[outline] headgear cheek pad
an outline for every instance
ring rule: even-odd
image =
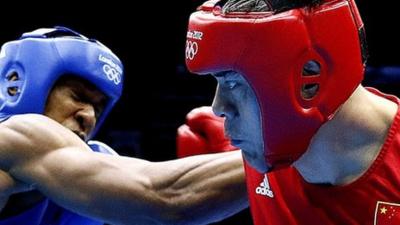
[[[330,119],[340,105],[345,102],[361,82],[364,71],[364,61],[361,46],[363,42],[363,25],[355,4],[352,0],[331,0],[314,7],[305,7],[278,13],[270,12],[255,12],[222,14],[221,9],[215,4],[219,1],[208,1],[190,16],[186,45],[186,62],[188,69],[192,72],[202,74],[233,70],[242,74],[252,87],[257,97],[261,112],[264,143],[264,151],[266,162],[274,168],[290,165],[306,151],[311,139],[323,123]],[[305,69],[310,62],[319,67],[318,72],[313,74],[307,74]],[[310,97],[304,96],[303,91],[309,87],[313,87],[317,90],[316,94]]]
[[[94,135],[122,93],[123,65],[116,55],[110,50],[99,42],[85,37],[76,32],[64,27],[57,27],[49,29],[39,29],[32,32],[23,34],[19,40],[8,42],[2,46],[0,56],[0,115],[10,115],[26,113],[44,113],[46,103],[48,96],[56,81],[62,76],[66,74],[72,74],[87,81],[92,84],[108,97],[108,101],[103,112],[100,116],[90,137]]]

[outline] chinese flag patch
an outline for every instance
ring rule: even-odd
[[[378,201],[376,206],[375,213],[375,218],[374,225],[395,225],[400,224],[400,204],[386,202]]]

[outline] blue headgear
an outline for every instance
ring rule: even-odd
[[[86,37],[74,31],[64,27],[57,27],[46,29],[39,29],[28,33],[24,33],[19,40],[8,42],[3,45],[0,52],[0,116],[28,113],[44,113],[46,101],[49,94],[56,81],[62,76],[66,74],[72,74],[89,82],[95,86],[108,97],[108,101],[90,137],[95,134],[107,115],[119,98],[122,92],[123,65],[116,55],[111,52],[108,48],[97,41]]]

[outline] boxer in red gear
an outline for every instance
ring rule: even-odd
[[[180,158],[195,155],[230,151],[239,149],[230,144],[230,140],[224,135],[224,118],[219,117],[214,114],[211,107],[203,106],[194,109],[187,114],[186,119],[186,124],[181,125],[178,129],[177,134],[177,156]]]
[[[400,224],[400,160],[399,99],[394,96],[386,95],[374,89],[364,87],[360,84],[363,77],[366,56],[363,24],[354,1],[350,0],[229,0],[223,1],[213,0],[205,3],[190,17],[186,45],[186,62],[190,71],[200,74],[211,74],[219,81],[212,108],[217,115],[225,118],[225,130],[234,145],[241,148],[245,160],[246,176],[250,205],[255,225],[355,225]]]

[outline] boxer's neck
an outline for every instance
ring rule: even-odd
[[[353,182],[363,174],[370,166],[378,155],[383,144],[398,107],[395,103],[371,93],[364,88],[359,86],[349,99],[340,108],[332,120],[326,123],[321,127],[313,138],[307,151],[294,165],[306,181],[317,184],[343,185]]]

